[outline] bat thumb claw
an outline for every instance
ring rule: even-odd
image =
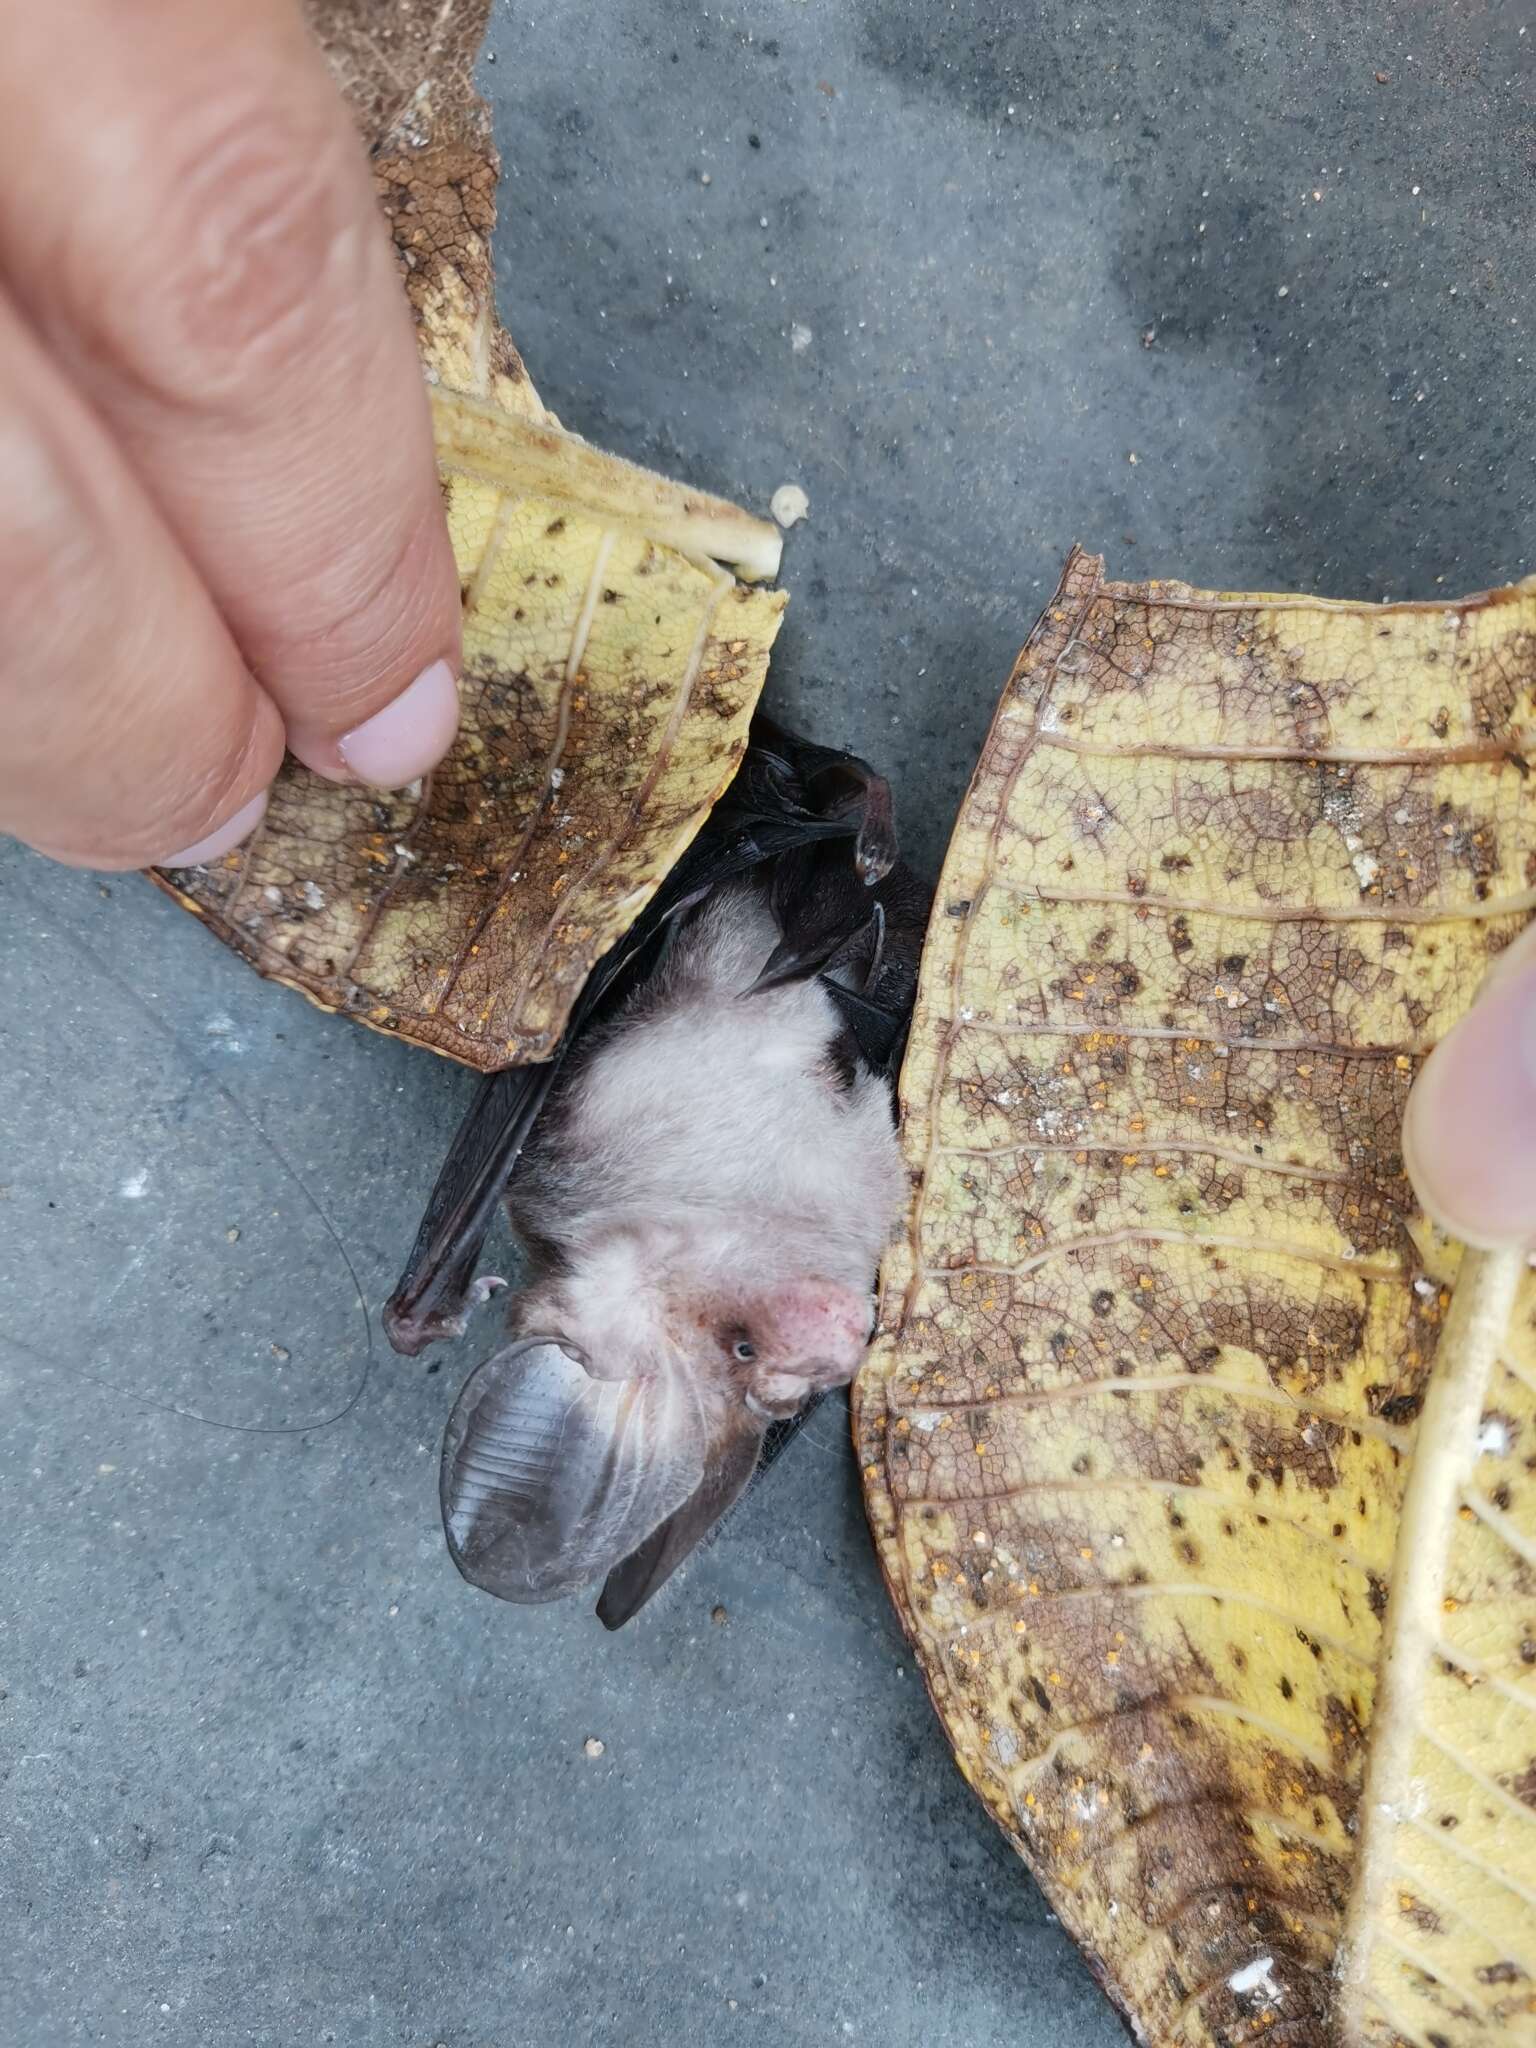
[[[749,988],[744,991],[744,999],[773,990],[799,979],[803,979],[823,963],[823,958],[808,954],[798,946],[784,940],[777,946]]]

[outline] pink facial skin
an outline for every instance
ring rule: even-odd
[[[750,1410],[766,1419],[792,1415],[813,1393],[850,1382],[867,1348],[872,1321],[870,1297],[839,1283],[814,1277],[784,1283],[763,1293],[730,1300],[705,1301],[696,1311],[695,1320],[707,1342],[711,1340]]]

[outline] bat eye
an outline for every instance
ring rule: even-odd
[[[748,1338],[740,1338],[732,1344],[731,1354],[734,1359],[742,1364],[754,1362],[758,1354],[755,1346]]]

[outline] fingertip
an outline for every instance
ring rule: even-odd
[[[1403,1162],[1422,1205],[1437,1223],[1468,1244],[1487,1249],[1536,1243],[1536,960],[1492,980],[1486,992],[1429,1058],[1409,1097],[1403,1128]]]
[[[434,769],[452,745],[458,728],[460,705],[457,681],[450,663],[440,658],[429,665],[395,699],[338,739],[329,742],[291,734],[290,745],[298,758],[314,771],[333,780],[361,782],[382,789],[399,789]]]
[[[223,823],[189,846],[153,864],[169,868],[182,868],[198,866],[218,859],[243,843],[258,827],[267,809],[269,792],[262,790]]]

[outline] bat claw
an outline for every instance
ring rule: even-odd
[[[861,835],[856,847],[855,858],[856,869],[865,886],[873,887],[889,876],[898,856],[894,843],[885,838],[871,844]]]
[[[484,1303],[496,1292],[510,1284],[499,1276],[487,1275],[474,1279],[460,1297],[462,1306],[438,1309],[404,1306],[394,1296],[386,1305],[383,1316],[384,1328],[393,1349],[405,1356],[417,1356],[434,1343],[461,1339],[466,1333],[470,1310]]]

